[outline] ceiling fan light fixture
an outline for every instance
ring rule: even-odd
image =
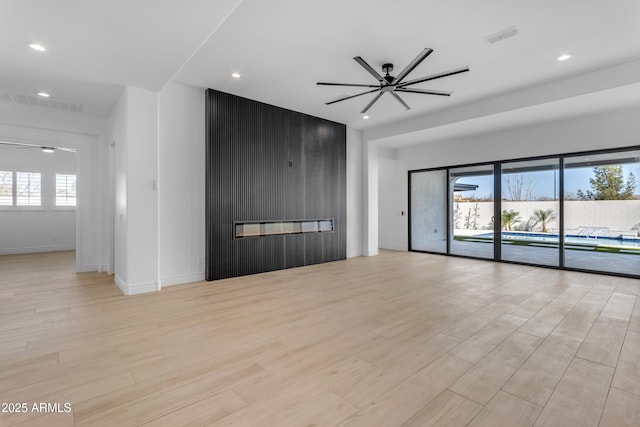
[[[364,114],[362,118],[365,120],[368,120],[370,117],[369,116],[365,114],[365,116]]]
[[[372,76],[377,80],[378,84],[363,84],[343,83],[317,82],[316,85],[331,86],[365,87],[368,90],[351,95],[345,95],[325,103],[325,105],[329,105],[357,97],[369,94],[376,93],[372,100],[359,113],[363,115],[363,119],[367,119],[366,113],[384,94],[388,93],[400,104],[408,111],[412,108],[401,98],[400,93],[411,93],[446,96],[450,96],[452,92],[436,90],[415,89],[409,86],[446,77],[469,71],[469,67],[467,66],[411,80],[405,81],[405,77],[410,73],[425,59],[434,51],[430,48],[426,48],[413,60],[395,77],[390,74],[393,70],[393,63],[383,63],[382,68],[383,76],[370,66],[362,57],[358,56],[352,58],[360,65]]]
[[[33,43],[29,44],[29,46],[30,48],[36,51],[42,52],[46,51],[46,48],[40,44],[38,43]]]
[[[50,147],[42,147],[42,151],[45,153],[52,153],[54,152],[54,148]]]
[[[565,61],[571,58],[573,56],[570,54],[566,53],[561,55],[556,59],[559,61]]]
[[[234,78],[239,79],[241,76],[241,74],[237,72],[234,72],[230,75]]]
[[[38,92],[38,94],[37,95],[44,98],[49,98],[50,96],[50,94],[46,92]]]

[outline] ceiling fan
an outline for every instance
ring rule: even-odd
[[[434,51],[426,47],[415,59],[408,64],[406,68],[395,77],[390,75],[393,70],[393,64],[389,63],[382,64],[382,70],[385,76],[381,75],[372,68],[366,61],[359,56],[352,58],[357,62],[380,83],[376,85],[360,84],[338,83],[317,82],[317,85],[336,86],[362,87],[373,88],[373,89],[353,95],[344,96],[326,103],[328,105],[371,93],[378,92],[376,96],[367,104],[361,112],[362,115],[367,112],[375,102],[377,102],[384,93],[390,93],[405,109],[409,110],[410,108],[399,95],[399,93],[413,93],[446,96],[450,96],[453,92],[443,91],[418,89],[407,87],[420,83],[445,77],[469,71],[469,67],[464,67],[419,78],[407,81],[403,81],[412,70],[416,67]]]

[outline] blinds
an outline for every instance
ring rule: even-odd
[[[16,172],[16,206],[41,206],[41,173],[21,172]]]
[[[13,171],[0,171],[0,206],[13,206]]]
[[[70,174],[55,174],[55,183],[52,175],[35,172],[21,172],[0,170],[0,207],[4,206],[11,207],[43,207],[47,209],[54,207],[76,207],[76,186],[77,182],[76,175]]]
[[[76,206],[76,175],[56,174],[55,206]]]

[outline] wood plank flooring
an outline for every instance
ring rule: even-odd
[[[640,283],[628,279],[414,253],[383,251],[380,255],[208,283],[203,282],[167,288],[158,293],[123,297],[110,276],[96,273],[73,274],[74,252],[0,256],[0,403],[27,403],[27,413],[0,412],[0,426],[180,426],[299,427],[536,426],[640,426]],[[60,404],[43,410],[32,411],[34,403]],[[71,404],[71,412],[64,412],[64,403]]]

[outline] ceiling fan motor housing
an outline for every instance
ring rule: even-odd
[[[387,74],[383,77],[390,85],[393,81],[395,79],[390,74],[393,70],[393,64],[391,63],[384,63],[382,67],[382,71]]]

